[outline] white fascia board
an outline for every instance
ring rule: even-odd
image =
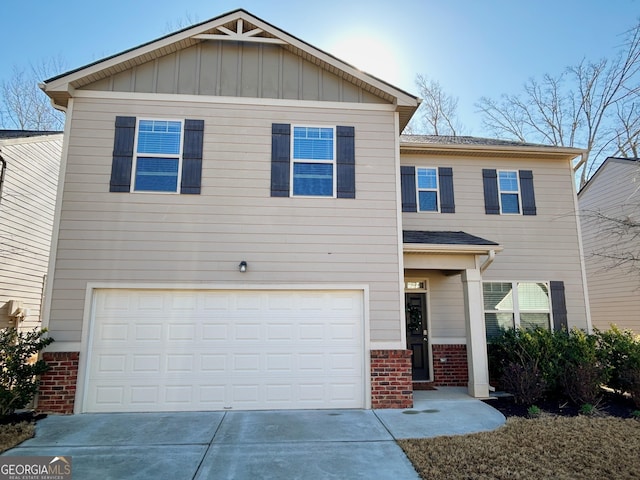
[[[182,94],[164,94],[129,92],[96,91],[92,90],[78,90],[74,98],[91,98],[112,99],[134,101],[154,101],[220,104],[253,105],[257,106],[302,107],[330,109],[395,112],[395,107],[390,104],[335,102],[308,100],[274,99],[270,98],[213,96]]]
[[[454,151],[473,153],[482,153],[489,154],[493,153],[500,154],[512,153],[516,152],[531,154],[545,154],[551,156],[558,156],[564,158],[569,157],[574,158],[583,154],[585,150],[572,147],[540,146],[497,145],[460,144],[403,142],[401,140],[400,145],[401,154],[405,151],[422,151],[426,153],[430,151],[440,151],[444,149]]]
[[[436,254],[440,253],[453,254],[488,254],[492,251],[497,252],[501,252],[504,247],[497,245],[460,245],[438,244],[419,244],[403,243],[403,253],[413,253]]]

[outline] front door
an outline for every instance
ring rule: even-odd
[[[412,351],[412,368],[414,381],[422,381],[429,380],[430,376],[429,367],[427,316],[426,293],[405,293],[406,315],[406,327],[407,349]]]

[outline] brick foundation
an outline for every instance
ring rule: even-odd
[[[410,350],[371,350],[371,392],[373,409],[394,408],[411,408],[413,404],[411,354]]]
[[[79,352],[45,352],[42,357],[51,368],[41,376],[36,408],[39,412],[63,414],[72,414],[74,407],[79,358]]]
[[[466,345],[439,345],[433,344],[432,347],[434,378],[434,386],[467,386],[469,378],[468,375],[468,366]]]

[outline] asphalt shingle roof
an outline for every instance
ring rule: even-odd
[[[518,146],[539,147],[558,148],[550,145],[540,144],[490,138],[466,136],[429,135],[401,135],[400,141],[405,143],[428,144],[453,145],[468,145],[491,146]]]
[[[409,231],[405,230],[403,233],[403,243],[422,244],[458,245],[499,245],[498,243],[488,240],[460,231]]]

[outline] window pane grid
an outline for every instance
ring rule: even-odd
[[[500,194],[501,213],[506,214],[520,214],[520,198],[518,175],[517,171],[500,171],[498,174],[498,182]]]
[[[508,328],[517,327],[528,329],[539,327],[549,329],[551,328],[551,308],[548,284],[540,282],[484,282],[483,287],[483,299],[487,339],[497,336],[501,328]]]
[[[324,127],[305,127],[295,126],[293,130],[293,143],[292,147],[293,157],[291,176],[293,186],[292,191],[293,195],[308,196],[333,196],[335,188],[335,139],[334,128]]]
[[[417,175],[416,176],[418,196],[418,203],[419,211],[438,211],[438,183],[437,168],[417,168],[416,171]]]
[[[178,191],[180,176],[182,137],[182,121],[146,120],[141,119],[138,123],[136,146],[135,168],[133,172],[133,191],[162,192],[174,193]]]

